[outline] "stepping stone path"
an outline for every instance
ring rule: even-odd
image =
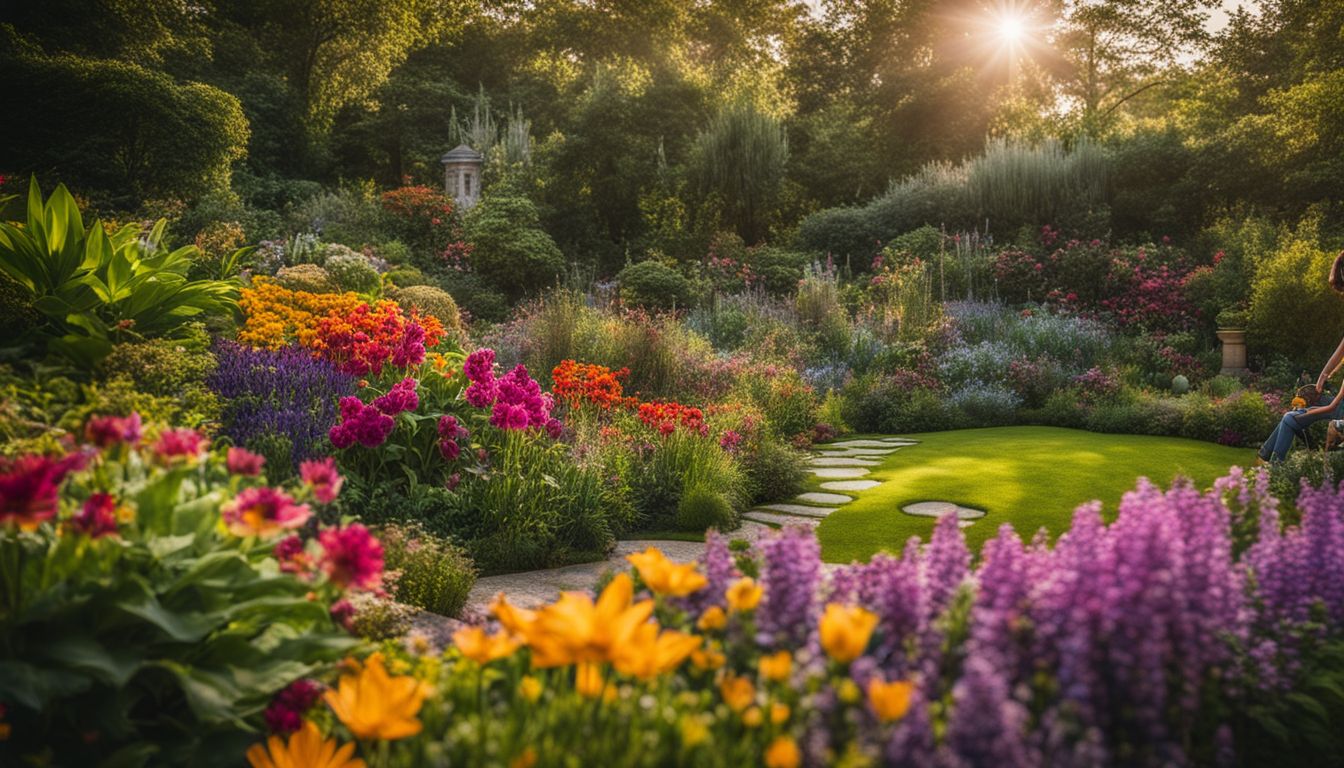
[[[809,492],[798,495],[797,500],[818,504],[833,505],[842,505],[854,501],[852,497],[843,494],[812,492]]]
[[[958,523],[960,527],[965,528],[973,524],[975,520],[985,516],[985,511],[973,508],[960,506],[951,502],[933,501],[913,503],[902,508],[902,512],[915,516],[940,517],[953,514],[959,518]]]
[[[876,466],[882,462],[869,459],[851,457],[841,457],[819,456],[810,460],[811,466],[835,467]]]
[[[828,447],[839,448],[888,448],[894,446],[914,445],[914,441],[908,441],[897,439],[855,439],[828,444]]]
[[[787,525],[804,525],[810,527],[816,527],[820,522],[821,518],[809,517],[802,517],[784,514],[779,514],[758,510],[754,510],[744,514],[744,519],[754,522],[783,527]]]
[[[769,510],[777,512],[781,512],[793,515],[821,518],[828,516],[834,510],[830,508],[784,503],[762,505],[759,509]]]
[[[818,456],[833,456],[837,457],[852,456],[862,457],[877,456],[884,456],[899,450],[898,446],[889,448],[848,448],[836,450],[819,449]]]
[[[870,473],[869,469],[861,468],[839,467],[820,467],[809,470],[818,477],[827,478],[857,478],[862,477]]]
[[[870,489],[879,486],[881,483],[877,481],[867,480],[841,480],[839,481],[825,482],[820,484],[820,487],[829,491],[861,491]]]

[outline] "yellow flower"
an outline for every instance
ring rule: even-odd
[[[514,606],[507,601],[505,596],[502,592],[497,595],[496,600],[491,609],[505,629],[517,636],[526,639],[532,625],[536,620],[536,612]]]
[[[526,639],[533,652],[533,665],[539,667],[551,667],[574,663],[609,661],[616,651],[630,641],[637,627],[646,622],[653,610],[653,601],[645,600],[632,604],[633,582],[628,574],[620,574],[605,588],[596,603],[586,593],[566,592],[556,602],[537,611],[535,620],[525,625]]]
[[[899,681],[887,682],[875,677],[870,682],[868,688],[868,699],[878,718],[885,723],[902,719],[909,711],[914,685],[909,681]]]
[[[801,753],[795,741],[790,736],[779,736],[769,745],[764,754],[764,763],[767,768],[797,768],[801,762]]]
[[[851,678],[845,678],[838,683],[836,691],[838,697],[843,703],[852,704],[860,700],[861,696],[861,692],[856,683]]]
[[[755,609],[761,600],[764,590],[749,577],[745,577],[738,580],[728,587],[725,594],[730,610],[747,612]]]
[[[653,678],[675,668],[700,646],[702,638],[672,630],[660,632],[656,623],[646,623],[639,626],[626,643],[614,650],[612,661],[618,671],[646,680]]]
[[[771,707],[771,722],[776,725],[782,724],[788,720],[791,711],[789,706],[780,702],[774,702]]]
[[[832,658],[841,663],[848,663],[859,657],[865,649],[878,622],[878,616],[860,606],[845,606],[835,603],[829,603],[826,607],[819,625],[820,640],[823,647]]]
[[[755,697],[755,690],[750,678],[728,675],[719,684],[721,695],[731,710],[739,712],[751,704]]]
[[[697,628],[702,631],[711,631],[723,629],[726,625],[726,615],[722,608],[718,606],[711,606],[702,613],[697,623]]]
[[[510,768],[531,768],[537,764],[538,756],[535,749],[529,746],[525,748],[522,752],[509,763]]]
[[[679,722],[682,743],[685,748],[692,748],[706,742],[709,737],[709,731],[703,716],[687,714],[682,716]]]
[[[520,643],[503,631],[489,636],[481,626],[460,628],[453,635],[453,641],[463,655],[481,665],[509,656],[519,647]]]
[[[338,687],[325,693],[324,698],[337,716],[356,738],[394,740],[418,734],[423,727],[417,717],[427,692],[421,682],[410,676],[389,677],[380,655],[375,653],[368,658],[358,674],[344,674],[339,679]]]
[[[594,698],[601,694],[605,685],[600,665],[592,662],[578,664],[576,671],[576,689],[583,697]]]
[[[519,686],[520,695],[527,701],[534,704],[540,697],[543,691],[543,687],[540,681],[536,678],[526,674],[521,680]]]
[[[365,762],[361,759],[354,757],[355,743],[349,743],[339,747],[336,740],[323,738],[317,727],[311,722],[305,721],[299,731],[290,736],[287,743],[279,735],[272,735],[265,744],[254,744],[245,753],[251,768],[365,768]]]
[[[788,650],[781,650],[776,653],[762,657],[759,662],[760,673],[764,678],[774,681],[783,681],[789,677],[792,667],[792,657]]]
[[[651,546],[641,553],[632,553],[625,558],[635,566],[645,584],[655,593],[672,597],[684,597],[705,587],[708,582],[705,576],[698,572],[695,563],[676,564],[671,561],[657,548]]]
[[[743,724],[749,728],[755,728],[760,726],[763,722],[764,718],[760,708],[756,706],[752,706],[743,713],[742,718]]]
[[[694,665],[698,668],[703,670],[710,671],[717,669],[722,666],[726,661],[726,657],[721,653],[711,649],[700,649],[692,652],[691,659]]]

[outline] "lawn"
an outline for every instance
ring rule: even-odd
[[[1234,465],[1248,466],[1254,459],[1254,451],[1177,438],[1106,434],[1050,427],[1005,427],[908,435],[921,443],[893,452],[867,478],[884,484],[857,494],[857,500],[828,516],[817,529],[824,559],[835,563],[866,558],[883,549],[898,552],[911,535],[928,536],[935,520],[902,513],[902,506],[919,501],[947,501],[986,510],[988,514],[966,530],[967,541],[975,551],[1007,521],[1026,539],[1043,526],[1056,535],[1067,528],[1074,509],[1083,502],[1101,499],[1106,515],[1113,515],[1121,497],[1142,476],[1166,486],[1177,476],[1189,477],[1204,488]]]

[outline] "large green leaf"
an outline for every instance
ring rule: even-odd
[[[146,591],[140,595],[118,601],[116,605],[124,612],[140,618],[156,627],[171,639],[183,642],[198,642],[219,625],[218,617],[194,612],[173,612],[163,607],[154,595]]]
[[[68,635],[47,641],[39,650],[46,657],[60,665],[78,670],[92,676],[101,682],[116,687],[124,686],[141,667],[144,661],[134,646],[109,649],[98,643],[93,637],[86,635]]]

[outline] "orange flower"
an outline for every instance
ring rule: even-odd
[[[841,663],[848,663],[859,657],[865,649],[878,622],[877,615],[859,606],[843,606],[837,603],[829,603],[826,608],[819,624],[820,641],[823,647],[832,658]]]
[[[586,593],[566,592],[556,602],[537,611],[535,620],[525,625],[525,637],[533,653],[533,666],[550,667],[573,663],[609,661],[617,649],[629,642],[637,627],[648,619],[654,608],[651,599],[632,604],[633,582],[628,574],[620,574],[609,583],[595,603]]]
[[[254,744],[246,751],[246,759],[253,768],[365,768],[365,762],[361,759],[353,757],[355,744],[349,743],[339,747],[334,739],[324,740],[316,725],[305,720],[300,730],[290,736],[287,742],[278,735],[272,735],[265,744]]]
[[[657,594],[673,597],[684,597],[701,589],[708,583],[706,577],[697,571],[695,563],[676,564],[668,560],[662,552],[651,545],[644,552],[627,555],[626,559],[635,566],[645,584]]]
[[[586,662],[578,665],[576,669],[576,690],[583,696],[589,698],[595,698],[602,694],[605,683],[602,673],[600,664],[593,662]]]
[[[771,722],[776,725],[780,725],[787,721],[791,712],[789,706],[781,702],[776,702],[771,705]]]
[[[879,720],[883,722],[890,722],[902,719],[908,713],[915,684],[909,681],[897,681],[887,682],[875,677],[870,682],[868,688],[868,698]]]
[[[344,674],[339,679],[338,687],[325,693],[324,698],[340,720],[358,739],[372,739],[395,740],[418,734],[423,727],[417,717],[427,692],[425,686],[416,678],[409,676],[390,676],[385,668],[380,654],[375,653],[366,660],[358,674]]]
[[[742,577],[727,588],[725,595],[730,609],[737,611],[747,612],[755,609],[763,596],[763,588],[759,586],[750,577]]]
[[[773,654],[762,657],[759,662],[759,669],[763,678],[777,682],[785,680],[790,676],[792,668],[792,657],[789,651],[782,650]]]
[[[483,665],[510,655],[522,644],[504,631],[488,636],[482,627],[474,626],[460,629],[453,634],[453,641],[463,655],[479,664]]]
[[[795,741],[790,736],[779,736],[768,747],[765,752],[763,758],[766,768],[797,768],[801,763],[801,753]]]
[[[692,652],[691,656],[692,662],[697,668],[708,671],[712,671],[722,666],[726,661],[726,657],[720,652],[710,649],[700,649]]]
[[[633,634],[629,642],[615,649],[613,663],[618,671],[646,680],[651,679],[671,670],[682,663],[702,642],[701,638],[672,630],[660,632],[655,623],[646,623],[639,626]]]
[[[719,686],[722,697],[729,708],[736,712],[740,712],[753,702],[755,695],[755,689],[750,679],[732,675],[728,675],[720,682]]]
[[[701,615],[697,623],[697,628],[704,631],[722,630],[726,625],[726,615],[722,608],[718,606],[710,606]]]

